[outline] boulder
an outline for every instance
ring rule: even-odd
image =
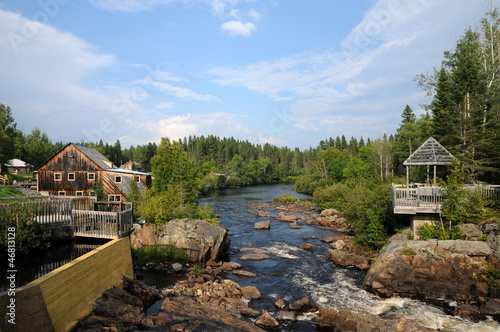
[[[243,270],[234,270],[231,272],[235,275],[243,276],[248,277],[256,277],[257,275],[255,273]]]
[[[156,244],[157,240],[154,234],[154,225],[150,224],[144,224],[142,228],[134,230],[130,237],[131,246],[133,249],[137,249],[143,246],[151,246]]]
[[[249,253],[244,255],[239,258],[241,260],[263,260],[268,259],[271,257],[266,254],[253,253]]]
[[[310,244],[311,243],[307,243],[303,245],[299,248],[306,250],[314,250],[314,245]]]
[[[275,306],[280,309],[283,310],[285,310],[289,305],[288,301],[285,300],[280,298],[281,299],[279,299],[275,302]]]
[[[295,222],[290,224],[290,228],[295,229],[299,229],[302,227],[297,223]]]
[[[242,287],[241,290],[243,297],[248,300],[257,299],[261,298],[261,294],[257,288],[253,286],[245,286],[247,287]]]
[[[256,325],[265,329],[274,329],[280,327],[280,326],[279,322],[275,319],[266,311],[255,321]]]
[[[261,221],[254,224],[254,229],[270,229],[270,221]]]
[[[227,235],[227,230],[223,228],[202,220],[186,219],[176,219],[170,221],[159,229],[157,243],[165,245],[174,243],[177,248],[186,248],[188,253],[193,261],[207,262],[211,259],[215,260],[219,260],[222,255],[229,249],[230,241]]]
[[[336,250],[330,249],[329,252],[329,260],[339,265],[344,266],[354,266],[362,270],[366,270],[366,269],[370,268],[370,262],[365,258],[359,255],[345,251]]]
[[[318,310],[317,306],[314,305],[311,301],[309,297],[305,297],[301,299],[294,302],[290,305],[290,310],[301,312],[313,312]]]
[[[338,240],[331,246],[335,249],[340,251],[341,249],[342,251],[345,246],[345,242],[342,240],[340,239]]]
[[[296,316],[295,312],[291,311],[279,311],[277,317],[278,321],[294,321],[296,320]]]
[[[441,303],[445,309],[452,313],[455,309],[451,307],[452,301],[454,306],[467,303],[476,304],[484,314],[493,315],[500,314],[500,306],[497,310],[494,302],[488,302],[489,298],[484,295],[490,293],[488,287],[477,278],[486,265],[488,259],[492,252],[485,242],[477,241],[448,240],[444,241],[431,240],[424,241],[393,240],[384,247],[366,275],[363,288],[380,296],[387,297],[395,295],[417,298],[435,303]],[[472,312],[463,308],[458,311]]]
[[[320,214],[321,217],[325,217],[336,216],[338,212],[336,209],[327,209],[323,210]]]
[[[280,218],[281,221],[289,222],[293,222],[298,220],[298,218],[296,216],[292,215],[282,215]]]
[[[481,225],[477,224],[462,224],[457,226],[461,231],[463,235],[466,239],[478,239],[478,237],[482,234],[481,229]]]

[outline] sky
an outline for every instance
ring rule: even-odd
[[[28,135],[35,126],[47,134],[53,142],[102,142],[114,144],[119,138],[122,148],[160,141],[163,136],[175,140],[191,136],[212,135],[303,149],[317,146],[321,140],[339,136],[376,139],[395,133],[401,122],[401,113],[408,104],[418,116],[424,113],[422,105],[430,101],[414,80],[417,75],[430,73],[441,66],[444,52],[452,49],[469,26],[478,31],[480,20],[491,7],[500,7],[500,0],[167,0],[72,0],[0,1],[0,103],[10,107],[18,128]]]

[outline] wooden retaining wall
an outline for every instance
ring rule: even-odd
[[[45,307],[55,332],[64,331],[70,331],[79,321],[90,313],[97,298],[101,296],[104,291],[113,287],[120,287],[124,284],[121,278],[122,274],[133,279],[133,269],[129,235],[120,239],[115,239],[47,274],[23,287],[16,289],[16,321],[21,325],[13,326],[2,325],[7,322],[0,322],[0,331],[10,331],[10,328],[16,328],[11,331],[39,331],[41,320],[33,316],[33,312],[40,312],[39,307]],[[35,302],[29,300],[21,301],[25,292],[40,293],[44,304],[36,303],[37,309],[33,309]],[[7,292],[0,294],[0,304],[10,300]]]

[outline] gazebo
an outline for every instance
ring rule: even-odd
[[[430,137],[414,152],[410,156],[403,164],[406,168],[406,180],[407,188],[409,185],[409,180],[410,166],[423,165],[427,165],[427,179],[429,183],[429,167],[433,165],[433,171],[434,175],[433,182],[433,186],[436,186],[436,169],[438,165],[449,165],[455,157],[445,148],[436,140],[432,137]]]

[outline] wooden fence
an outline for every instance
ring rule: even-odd
[[[133,214],[132,203],[123,203],[124,210],[116,212],[93,211],[93,203],[90,197],[62,198],[45,197],[30,199],[23,198],[4,200],[10,203],[0,203],[0,216],[10,216],[17,220],[20,213],[27,213],[32,216],[37,223],[41,225],[69,225],[73,227],[75,236],[81,236],[113,239],[114,238],[119,238],[127,234],[133,227]]]
[[[440,213],[443,202],[443,196],[446,191],[442,188],[423,185],[419,184],[415,184],[410,187],[406,187],[405,185],[393,185],[392,193],[394,213],[399,214],[435,213]],[[481,190],[487,199],[500,199],[500,186],[494,186],[490,185],[480,186],[468,185],[464,188],[472,191]]]

